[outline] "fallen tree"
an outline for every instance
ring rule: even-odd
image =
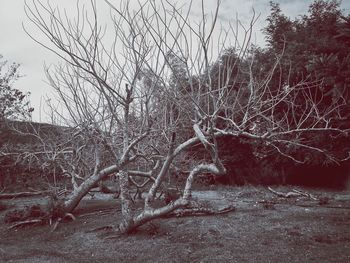
[[[202,1],[202,18],[198,23],[191,19],[192,1],[187,5],[187,9],[177,7],[165,0],[158,5],[153,1],[139,2],[136,10],[132,10],[127,0],[116,6],[105,0],[111,8],[113,31],[104,31],[99,24],[96,1],[91,1],[91,9],[86,13],[84,8],[78,7],[79,20],[71,20],[49,4],[45,5],[40,1],[33,1],[31,5],[26,4],[26,14],[30,21],[51,43],[41,42],[28,33],[34,40],[60,57],[63,63],[46,69],[47,76],[58,97],[65,112],[51,106],[52,113],[70,128],[58,142],[49,142],[39,130],[35,133],[42,145],[51,161],[58,165],[61,171],[71,178],[73,191],[67,198],[57,201],[58,219],[71,214],[84,196],[100,181],[113,174],[117,174],[120,193],[122,219],[117,228],[123,233],[128,233],[143,224],[190,206],[194,178],[202,173],[210,173],[218,176],[225,174],[226,170],[219,155],[217,139],[225,136],[238,138],[254,145],[257,153],[263,155],[268,150],[302,164],[313,153],[328,161],[337,162],[347,158],[347,154],[329,152],[324,144],[313,139],[313,134],[326,133],[336,136],[346,135],[347,131],[332,122],[332,116],[341,114],[341,104],[331,108],[318,108],[320,97],[309,96],[316,83],[310,83],[306,79],[295,85],[289,85],[288,79],[282,81],[278,87],[270,86],[272,73],[277,70],[282,54],[278,54],[269,74],[262,76],[254,75],[253,67],[255,60],[250,41],[252,29],[257,17],[253,17],[247,29],[243,28],[244,38],[241,43],[232,24],[220,31],[216,27],[220,7],[219,2],[211,18],[206,12]],[[189,172],[181,196],[161,206],[154,206],[157,194],[166,189],[171,166],[176,165],[176,160],[188,158],[184,152],[195,145],[200,145],[206,150],[202,160],[186,160]],[[134,186],[147,189],[142,212],[134,212],[131,191]],[[112,43],[103,40],[106,33],[113,35]],[[141,178],[141,183],[130,183],[130,178]]]

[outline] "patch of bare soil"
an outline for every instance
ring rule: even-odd
[[[242,187],[231,187],[213,191],[197,191],[193,196],[211,206],[224,206],[233,203],[237,208],[234,212],[213,216],[203,216],[160,219],[144,225],[136,232],[127,236],[116,236],[110,228],[96,229],[103,226],[116,225],[120,216],[119,200],[85,200],[76,212],[77,220],[60,224],[54,232],[50,232],[50,226],[29,226],[14,230],[8,230],[9,224],[0,224],[0,262],[159,262],[350,262],[350,192],[328,192],[303,189],[319,199],[313,200],[305,197],[295,198],[280,198],[264,188]],[[276,190],[288,192],[291,188],[281,187]],[[2,210],[0,217],[5,214]]]

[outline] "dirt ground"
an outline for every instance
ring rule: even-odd
[[[350,191],[335,192],[311,189],[304,189],[323,201],[313,200],[306,198],[279,198],[263,187],[221,187],[218,191],[197,191],[194,196],[212,206],[235,205],[237,209],[227,214],[211,216],[203,216],[160,219],[144,225],[136,232],[127,236],[114,234],[110,228],[96,230],[97,227],[115,225],[120,217],[120,206],[118,200],[97,198],[84,201],[76,212],[77,220],[60,224],[53,233],[50,226],[33,226],[12,230],[8,229],[9,225],[3,223],[4,212],[0,213],[0,262],[85,262],[243,262],[350,262]],[[293,187],[278,187],[277,190],[286,192]],[[17,199],[16,204],[30,201]],[[14,205],[14,200],[7,200]]]

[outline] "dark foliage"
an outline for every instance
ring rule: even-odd
[[[309,8],[308,14],[294,20],[287,18],[282,12],[278,4],[271,2],[271,13],[267,20],[268,24],[264,31],[268,45],[267,49],[259,50],[257,57],[259,61],[258,65],[262,64],[258,70],[264,71],[266,64],[271,64],[271,59],[277,54],[283,54],[280,67],[272,80],[275,82],[276,88],[280,85],[294,85],[303,81],[314,84],[311,91],[314,96],[320,96],[324,97],[323,102],[325,108],[340,101],[345,104],[344,110],[348,115],[350,112],[349,104],[350,104],[350,42],[349,17],[345,17],[340,8],[340,2],[335,0],[330,1],[318,0],[312,3]],[[336,121],[342,121],[337,118]],[[279,83],[282,78],[283,82]]]
[[[29,102],[26,98],[30,95],[28,93],[24,93],[21,91],[12,87],[14,82],[20,77],[18,72],[19,64],[15,63],[8,65],[8,61],[2,61],[2,57],[0,54],[0,121],[4,121],[6,119],[25,119],[29,117],[31,113],[34,109],[29,106]]]

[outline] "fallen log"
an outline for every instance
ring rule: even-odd
[[[272,192],[274,194],[280,197],[286,198],[295,197],[301,197],[301,196],[309,198],[313,200],[319,200],[311,194],[295,189],[294,189],[291,191],[286,193],[280,192],[275,190],[270,187],[268,187],[268,190]]]
[[[44,195],[48,194],[49,191],[39,191],[35,192],[26,192],[8,193],[4,193],[0,194],[0,199],[8,199],[24,197],[28,197]]]
[[[198,216],[206,216],[223,214],[231,212],[236,210],[235,206],[231,205],[218,209],[217,209],[205,207],[200,207],[186,208],[175,210],[174,212],[170,213],[163,217],[169,218],[170,217],[179,217]]]
[[[307,197],[313,200],[320,200],[312,195],[312,194],[305,192],[295,189],[292,190],[297,193],[298,193],[303,196]]]
[[[301,195],[301,194],[293,192],[283,193],[284,192],[279,192],[275,190],[270,187],[268,187],[269,192],[270,191],[279,197],[289,198],[292,197],[300,197]]]

